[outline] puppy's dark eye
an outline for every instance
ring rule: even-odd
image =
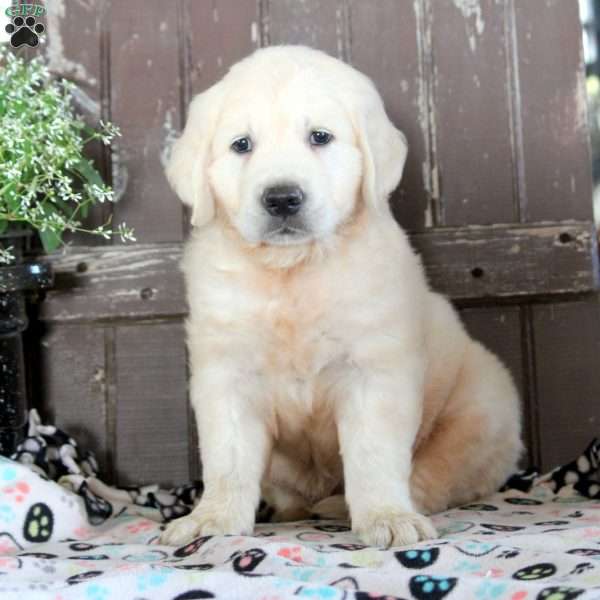
[[[252,142],[250,138],[246,136],[235,139],[231,145],[232,150],[238,153],[246,153],[252,151]]]
[[[329,143],[333,138],[332,134],[325,130],[313,130],[310,135],[310,141],[311,145],[325,145]]]

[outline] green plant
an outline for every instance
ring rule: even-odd
[[[113,190],[103,182],[96,169],[83,153],[86,144],[97,139],[108,145],[119,132],[115,125],[101,122],[98,130],[91,128],[74,112],[72,98],[73,84],[64,80],[53,79],[41,58],[27,61],[0,49],[0,235],[10,227],[28,227],[37,230],[45,250],[49,252],[61,246],[64,232],[82,231],[108,238],[116,234],[123,240],[134,240],[133,231],[123,223],[112,229],[109,221],[93,229],[87,229],[82,223],[92,205],[114,200]],[[0,249],[0,263],[12,260],[10,248]]]

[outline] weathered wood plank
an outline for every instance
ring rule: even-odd
[[[431,189],[430,131],[428,115],[429,91],[429,73],[426,59],[427,39],[424,33],[424,16],[420,3],[399,2],[395,0],[350,0],[349,18],[352,34],[350,42],[350,63],[373,79],[384,100],[387,112],[392,120],[406,135],[410,147],[401,184],[390,200],[394,215],[402,226],[412,230],[420,230],[434,222],[430,205]]]
[[[42,306],[43,318],[55,320],[72,320],[156,317],[182,315],[185,311],[182,275],[179,270],[182,248],[181,244],[137,244],[131,246],[100,249],[72,248],[65,254],[55,255],[52,259],[56,270],[55,285]]]
[[[123,135],[114,149],[112,157],[116,189],[125,192],[119,203],[114,206],[114,223],[123,221],[135,228],[138,242],[180,241],[183,237],[183,214],[181,204],[177,202],[165,178],[163,164],[167,149],[180,122],[180,66],[178,18],[177,10],[168,9],[158,0],[131,0],[127,2],[113,2],[111,6],[110,54],[111,74],[111,118],[122,130]]]
[[[116,372],[115,377],[116,403],[116,479],[119,484],[134,484],[158,482],[166,486],[189,481],[189,462],[188,417],[186,383],[186,360],[183,326],[179,323],[165,324],[122,326],[116,327],[114,344]]]
[[[493,0],[480,0],[476,2],[459,2],[451,0],[435,0],[431,5],[431,38],[434,60],[434,79],[433,83],[436,157],[443,225],[451,226],[514,222],[513,175],[511,139],[510,90],[507,85],[507,66],[504,3]]]
[[[259,46],[261,41],[259,0],[250,0],[243,2],[236,0],[215,0],[211,2],[201,2],[186,0],[184,4],[184,27],[186,34],[186,52],[184,56],[184,73],[187,91],[192,95],[203,91],[220,79],[226,72],[230,66],[250,53]]]
[[[51,73],[75,83],[74,97],[77,111],[91,127],[97,128],[101,118],[106,119],[106,82],[104,77],[106,57],[104,39],[108,6],[103,0],[90,0],[84,3],[71,0],[65,2],[46,2],[47,14],[46,20],[47,30],[43,39],[46,43],[41,47]],[[88,144],[86,148],[86,156],[91,159],[106,181],[110,175],[108,165],[106,149],[99,140]],[[111,204],[105,203],[91,207],[88,216],[82,220],[84,227],[92,229],[106,222],[111,212]],[[108,242],[102,237],[76,233],[64,237],[75,244],[104,245]]]
[[[518,117],[522,130],[521,183],[521,212],[523,221],[556,220],[567,218],[583,220],[590,219],[592,214],[590,157],[586,115],[586,99],[578,6],[578,2],[559,0],[516,0],[514,4],[519,96],[517,105]]]
[[[499,226],[439,229],[412,234],[411,241],[422,257],[433,288],[455,299],[497,298],[585,292],[596,289],[598,276],[594,229],[591,223],[570,223],[530,226]],[[183,316],[186,311],[182,278],[178,268],[182,249],[180,244],[155,244],[102,249],[72,248],[66,253],[51,256],[56,272],[56,286],[48,294],[41,308],[41,319],[60,321],[101,320],[120,318],[158,318]]]
[[[422,256],[430,280],[434,288],[455,299],[518,297],[535,295],[572,293],[596,290],[598,286],[598,266],[595,229],[593,224],[556,223],[533,227],[511,226],[467,227],[454,230],[438,229],[430,234],[424,233],[412,235],[412,241]]]
[[[40,408],[44,417],[66,431],[76,439],[82,448],[94,451],[99,461],[102,472],[110,477],[110,466],[108,462],[111,442],[107,439],[106,378],[104,328],[88,324],[51,325],[41,340],[39,352],[39,378],[36,400],[36,407]]]
[[[533,312],[536,383],[539,401],[538,414],[542,464],[543,469],[548,469],[576,457],[600,430],[600,380],[598,373],[600,362],[600,303],[597,297],[586,301],[534,306]]]
[[[292,44],[302,44],[323,50],[339,58],[344,58],[346,42],[343,4],[342,0],[304,0],[300,2],[296,0],[267,0],[266,5],[266,13],[263,20],[264,35],[269,45]]]

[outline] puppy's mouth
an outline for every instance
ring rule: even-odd
[[[267,230],[262,238],[267,243],[275,245],[289,245],[305,243],[312,237],[310,232],[303,226],[293,224],[286,220]]]

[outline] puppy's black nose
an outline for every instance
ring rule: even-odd
[[[295,215],[299,211],[304,200],[304,194],[301,188],[295,185],[280,185],[266,188],[262,197],[262,203],[268,213],[273,216],[284,217]]]

